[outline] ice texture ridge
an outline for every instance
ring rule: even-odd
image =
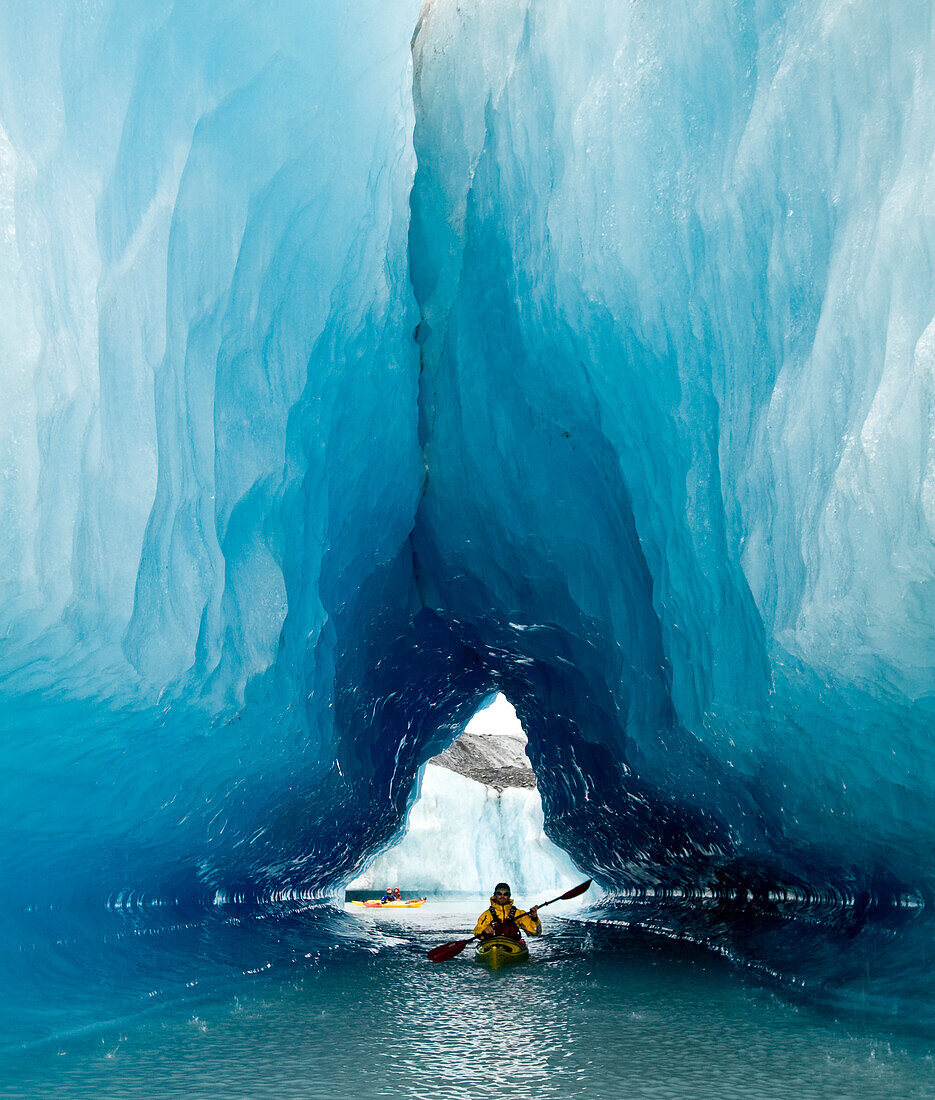
[[[412,0],[322,10],[294,0],[242,4],[37,2],[0,11],[0,453],[0,687],[4,816],[0,871],[11,910],[69,899],[121,905],[328,890],[399,830],[420,767],[454,739],[480,704],[502,690],[526,728],[550,837],[612,890],[662,885],[687,892],[930,900],[935,882],[935,448],[932,441],[935,364],[935,32],[929,0],[639,3]]]

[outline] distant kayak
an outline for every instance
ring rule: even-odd
[[[493,936],[482,940],[476,950],[476,959],[495,969],[501,966],[521,962],[529,958],[529,952],[524,942],[502,936]]]
[[[378,900],[353,901],[352,904],[360,907],[377,908],[402,908],[411,909],[418,908],[425,904],[427,899],[423,897],[420,899],[405,901],[394,901],[385,903]]]

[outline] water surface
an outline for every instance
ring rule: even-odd
[[[252,958],[250,929],[239,928],[241,976],[159,1006],[154,1011],[6,1055],[0,1095],[14,1097],[294,1097],[308,1100],[395,1095],[471,1100],[507,1090],[509,1096],[675,1100],[710,1098],[903,1098],[935,1097],[935,1063],[927,1040],[797,1005],[699,947],[629,930],[592,927],[548,917],[546,935],[532,946],[533,959],[522,966],[491,973],[474,961],[470,950],[444,964],[430,964],[424,951],[470,927],[475,914],[431,903],[420,911],[321,913],[292,923],[283,936],[256,935]],[[342,949],[322,950],[323,932],[340,930]]]

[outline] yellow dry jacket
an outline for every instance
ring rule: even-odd
[[[542,927],[538,917],[534,918],[524,911],[516,909],[512,898],[503,906],[490,897],[491,906],[481,914],[474,928],[474,935],[480,935],[490,928],[496,916],[497,921],[503,922],[511,920],[524,931],[533,936],[541,934]]]

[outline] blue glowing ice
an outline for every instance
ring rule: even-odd
[[[687,889],[930,898],[935,884],[935,405],[935,130],[935,37],[929,1],[807,0],[795,4],[686,0],[664,6],[495,0],[362,3],[328,11],[294,0],[239,5],[108,1],[7,5],[0,14],[0,337],[3,376],[0,613],[4,806],[0,872],[11,906],[326,891],[399,827],[420,765],[454,738],[483,699],[503,690],[526,726],[551,837],[612,889],[663,883]]]

